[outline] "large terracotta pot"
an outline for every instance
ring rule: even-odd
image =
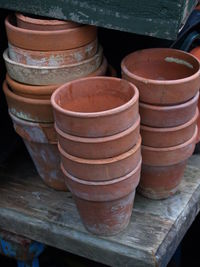
[[[125,176],[109,181],[96,182],[90,181],[91,182],[78,179],[69,174],[61,164],[61,168],[65,176],[65,180],[67,185],[71,191],[73,195],[79,212],[82,220],[87,230],[95,234],[102,235],[113,235],[121,231],[126,228],[129,222],[132,211],[133,203],[135,194],[135,190],[139,182],[140,177],[141,163],[141,159],[136,168],[130,173]]]
[[[24,142],[31,157],[40,176],[44,182],[46,184],[53,189],[65,191],[68,190],[64,182],[64,176],[60,169],[60,156],[57,147],[57,141],[55,132],[53,124],[41,124],[28,122],[24,120],[20,119],[16,117],[10,113],[16,132],[22,137]]]
[[[44,31],[48,30],[51,31],[67,29],[73,28],[81,26],[81,24],[75,22],[69,21],[58,20],[54,19],[50,19],[38,16],[28,16],[20,13],[16,13],[17,26],[21,28],[32,30]]]
[[[8,16],[5,21],[6,30],[9,43],[17,47],[30,50],[43,51],[59,51],[63,50],[72,49],[83,46],[90,43],[96,39],[97,35],[97,30],[95,26],[86,25],[69,29],[59,30],[54,31],[48,30],[50,31],[44,31],[24,29],[16,26],[15,20],[13,16]]]
[[[159,106],[142,103],[140,101],[140,105],[139,107],[141,119],[141,124],[152,127],[173,127],[181,125],[186,123],[191,120],[194,116],[195,114],[199,96],[199,91],[197,91],[196,95],[191,99],[184,103],[176,105],[166,106]]]
[[[73,176],[77,177],[77,178],[89,181],[106,181],[118,178],[118,177],[123,176],[127,174],[133,170],[137,165],[141,158],[141,138],[139,138],[136,145],[128,151],[115,157],[99,159],[86,159],[80,158],[70,155],[64,151],[58,143],[58,148],[61,155],[61,159],[64,169]]]
[[[4,80],[3,86],[3,90],[8,104],[8,108],[11,113],[17,117],[24,120],[36,122],[51,123],[54,121],[52,109],[51,105],[50,100],[42,99],[36,99],[26,98],[15,94],[9,89],[7,84]]]
[[[140,134],[140,119],[138,115],[138,119],[131,127],[124,131],[114,135],[106,137],[93,138],[89,138],[79,137],[67,134],[62,131],[55,125],[55,128],[58,135],[58,140],[60,145],[64,151],[73,156],[88,159],[102,159],[114,157],[126,152],[132,148],[138,141]]]
[[[103,51],[101,47],[99,47],[98,52],[92,57],[86,60],[73,64],[69,65],[57,66],[52,66],[44,67],[27,65],[15,62],[11,60],[8,56],[8,49],[4,50],[3,56],[9,76],[13,79],[21,83],[33,85],[53,85],[62,84],[66,82],[86,76],[97,70],[102,63]]]
[[[86,137],[103,137],[113,135],[121,132],[127,129],[132,125],[133,125],[138,118],[138,100],[139,94],[137,88],[127,81],[115,78],[107,77],[94,77],[88,78],[81,79],[67,83],[56,90],[51,97],[51,101],[54,111],[55,120],[58,128],[67,133],[72,135]]]
[[[123,78],[131,82],[138,87],[140,94],[140,101],[146,103],[160,105],[169,105],[182,103],[194,97],[199,89],[200,79],[200,65],[197,59],[190,54],[179,50],[164,48],[154,48],[133,52],[124,58],[121,65]]]
[[[90,43],[80,47],[74,49],[70,49],[62,51],[37,51],[24,49],[11,45],[13,44],[8,44],[9,48],[9,56],[11,60],[17,62],[15,63],[20,63],[31,66],[39,66],[43,67],[52,66],[61,66],[70,64],[74,64],[88,59],[92,57],[96,54],[97,50],[98,44],[97,40],[95,40]]]
[[[185,143],[179,144],[179,145],[166,148],[157,148],[145,146],[142,146],[142,154],[143,164],[151,166],[167,166],[176,164],[186,160],[187,159],[191,156],[194,151],[196,140],[198,130],[196,125],[196,127],[192,137],[187,141]]]
[[[156,148],[164,148],[178,145],[183,143],[191,139],[194,133],[197,121],[197,119],[199,115],[198,108],[196,108],[196,112],[192,119],[189,121],[179,126],[166,128],[155,128],[142,125],[141,126],[142,145],[153,147]]]

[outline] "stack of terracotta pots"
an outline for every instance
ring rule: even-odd
[[[135,52],[122,59],[122,77],[136,85],[139,90],[140,96],[141,134],[142,138],[142,155],[143,161],[141,179],[139,187],[139,191],[145,196],[149,198],[158,199],[166,198],[176,192],[179,184],[183,175],[187,160],[192,154],[194,150],[197,133],[197,128],[196,123],[198,116],[198,110],[197,106],[199,94],[200,76],[200,68],[198,60],[189,54],[181,51],[170,49],[158,49],[154,48]]]
[[[97,32],[96,27],[85,25],[81,25],[73,22],[65,21],[42,19],[16,14],[16,16],[8,16],[5,21],[9,47],[4,53],[4,58],[8,72],[3,87],[4,92],[6,96],[10,112],[16,131],[23,139],[40,175],[47,185],[59,190],[66,190],[66,186],[59,165],[59,154],[57,150],[57,138],[54,128],[54,121],[50,98],[52,94],[59,85],[71,80],[86,76],[104,75],[107,70],[107,62],[105,58],[103,60],[103,52],[97,41]]]
[[[101,77],[96,77],[92,78],[86,78],[70,82],[57,89],[52,96],[51,102],[54,109],[55,125],[58,136],[58,146],[61,156],[61,168],[65,176],[65,180],[68,187],[72,193],[82,220],[85,226],[90,232],[101,235],[113,235],[124,229],[128,225],[131,215],[136,188],[139,182],[141,165],[141,152],[140,121],[138,109],[138,100],[139,94],[137,88],[127,81],[115,78]]]

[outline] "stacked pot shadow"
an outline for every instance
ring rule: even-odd
[[[5,21],[8,40],[8,48],[3,55],[7,70],[6,82],[4,82],[3,89],[7,99],[9,110],[11,116],[17,133],[22,137],[40,175],[46,184],[58,190],[66,190],[66,186],[59,165],[59,154],[57,148],[57,139],[53,123],[54,121],[50,98],[52,94],[59,85],[72,80],[87,76],[105,75],[107,71],[107,62],[103,55],[102,49],[97,40],[97,31],[96,27],[85,25],[81,25],[73,22],[65,21],[41,19],[33,17],[28,17],[21,14],[16,14],[16,16],[8,16]]]
[[[175,193],[179,185],[184,172],[187,160],[192,154],[194,150],[197,134],[197,126],[198,110],[197,105],[199,96],[200,72],[198,60],[189,54],[181,51],[170,49],[149,49],[138,51],[131,54],[124,58],[122,62],[122,77],[136,85],[139,90],[140,96],[140,105],[142,148],[142,154],[143,162],[142,167],[141,180],[138,188],[141,194],[149,198],[156,199],[166,198]]]
[[[58,136],[58,146],[61,156],[61,168],[65,176],[65,183],[72,193],[82,220],[85,226],[90,232],[101,235],[112,235],[122,230],[128,225],[131,215],[136,188],[139,182],[141,165],[141,152],[140,121],[138,109],[138,98],[139,94],[137,88],[127,81],[115,78],[101,77],[96,77],[92,78],[85,78],[68,83],[56,90],[52,96],[51,100],[54,110],[55,122],[55,126]]]

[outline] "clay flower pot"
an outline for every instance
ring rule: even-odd
[[[85,159],[77,157],[70,155],[64,151],[58,142],[58,148],[60,152],[61,156],[61,160],[64,168],[73,176],[77,177],[77,178],[89,181],[106,181],[118,178],[118,177],[123,176],[127,174],[133,170],[137,165],[140,160],[141,156],[141,138],[139,138],[135,146],[128,151],[115,157],[99,159]]]
[[[8,56],[8,49],[4,50],[3,56],[9,76],[13,79],[17,81],[25,84],[36,85],[53,85],[62,84],[66,82],[86,76],[97,70],[102,63],[103,51],[101,47],[99,47],[98,52],[92,57],[86,60],[73,64],[69,65],[57,66],[52,66],[44,67],[27,65],[15,62],[11,60]]]
[[[8,44],[9,48],[9,58],[17,63],[19,63],[31,66],[38,66],[42,67],[53,66],[53,67],[57,66],[61,66],[70,64],[74,64],[88,59],[92,57],[96,54],[97,50],[98,43],[96,39],[90,43],[78,48],[65,50],[63,51],[38,51],[28,50],[16,47],[11,44]]]
[[[115,78],[107,77],[93,77],[91,78],[87,78],[81,79],[67,83],[56,90],[51,97],[51,101],[54,111],[55,120],[58,128],[64,132],[72,135],[86,137],[103,137],[113,135],[121,132],[132,126],[138,118],[138,100],[139,94],[137,88],[127,81]]]
[[[140,101],[146,103],[160,105],[169,105],[182,103],[192,98],[196,94],[199,89],[200,79],[200,64],[197,59],[188,53],[179,50],[164,48],[154,48],[134,52],[125,57],[121,63],[122,73],[122,78],[126,79],[138,87],[140,94]]]
[[[36,122],[51,123],[54,121],[52,109],[50,100],[42,99],[36,99],[26,98],[15,94],[9,89],[7,84],[5,80],[3,84],[3,89],[8,105],[9,111],[15,116],[24,120]]]
[[[179,126],[166,128],[155,128],[142,125],[141,126],[142,145],[153,147],[156,148],[164,148],[178,145],[183,143],[187,141],[192,138],[193,134],[194,134],[198,116],[199,116],[198,108],[196,108],[196,112],[192,119],[189,121]]]
[[[133,203],[135,194],[135,190],[139,182],[140,177],[141,163],[141,158],[140,161],[134,170],[128,174],[120,178],[109,181],[96,182],[92,181],[86,181],[78,179],[69,174],[61,164],[61,168],[65,176],[65,181],[68,187],[73,195],[79,212],[82,220],[87,230],[95,234],[102,235],[113,235],[121,231],[126,228],[129,222],[132,211]]]
[[[88,25],[68,29],[52,31],[50,30],[45,31],[24,29],[16,26],[15,18],[9,15],[5,20],[6,31],[9,43],[17,47],[29,50],[44,51],[60,51],[70,49],[72,49],[83,46],[90,43],[96,39],[97,35],[97,31],[96,27]]]
[[[196,127],[192,137],[187,141],[185,143],[179,144],[179,145],[166,148],[157,148],[145,146],[142,146],[142,154],[143,164],[151,166],[167,166],[176,164],[181,162],[187,159],[191,156],[194,151],[197,134],[198,130],[197,127]]]
[[[186,123],[192,119],[195,115],[199,96],[199,91],[197,91],[196,95],[191,99],[184,103],[176,105],[166,106],[159,106],[142,103],[140,103],[139,108],[141,119],[141,124],[148,126],[155,127],[173,127],[181,125]]]
[[[114,157],[126,152],[132,148],[138,141],[140,134],[140,119],[138,115],[138,119],[131,127],[124,131],[114,135],[106,137],[93,138],[89,138],[79,137],[64,133],[55,124],[55,128],[58,135],[58,139],[59,143],[63,150],[69,154],[80,158],[91,159],[102,159]]]
[[[150,166],[143,164],[142,166],[141,177],[139,185],[137,190],[144,196],[151,199],[164,199],[176,193],[177,190],[183,176],[187,161],[187,160],[179,162],[179,163],[167,166]]]
[[[59,190],[66,191],[67,189],[64,180],[64,176],[60,169],[60,156],[57,147],[57,143],[56,136],[53,124],[41,124],[28,122],[24,120],[20,119],[16,117],[10,113],[16,132],[22,137],[24,142],[38,172],[45,184],[54,189]]]
[[[51,31],[68,29],[77,27],[82,26],[78,23],[76,23],[71,21],[67,21],[52,19],[48,19],[43,17],[30,15],[28,16],[25,15],[20,13],[16,13],[17,26],[21,28],[32,30],[44,31],[48,30]]]

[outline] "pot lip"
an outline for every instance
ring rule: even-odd
[[[96,138],[82,137],[76,136],[66,133],[59,129],[60,128],[56,125],[56,121],[54,125],[56,131],[58,134],[59,135],[63,137],[61,138],[67,139],[73,142],[77,142],[82,143],[89,144],[104,143],[113,141],[121,138],[126,136],[130,134],[140,126],[140,117],[138,114],[138,118],[133,125],[124,131],[121,132],[116,134],[104,137],[94,137]]]
[[[199,115],[199,111],[197,107],[196,110],[195,114],[192,118],[192,119],[185,123],[181,125],[173,127],[162,128],[152,127],[144,125],[141,125],[141,130],[148,131],[148,132],[163,133],[179,131],[188,127],[192,125],[197,120]]]
[[[64,151],[58,141],[58,148],[61,154],[61,155],[70,160],[80,164],[95,165],[101,165],[112,164],[116,162],[118,162],[127,158],[135,154],[141,147],[141,140],[142,142],[141,136],[140,136],[137,141],[137,142],[130,150],[119,155],[114,157],[99,159],[86,159],[73,156]]]
[[[51,105],[51,104],[50,100],[44,99],[40,99],[26,98],[22,96],[18,95],[14,93],[10,90],[6,81],[7,80],[4,80],[3,85],[3,90],[5,94],[6,95],[11,98],[17,100],[15,101],[19,101],[27,104],[42,105]]]
[[[169,48],[150,48],[148,49],[144,49],[133,52],[129,54],[122,60],[121,65],[122,73],[124,73],[129,77],[139,81],[146,84],[151,83],[149,84],[160,85],[174,85],[187,82],[192,80],[196,78],[200,75],[200,64],[197,58],[191,54],[185,52],[180,50]],[[142,77],[132,73],[133,72],[129,71],[125,64],[125,62],[130,55],[137,53],[139,53],[146,50],[151,51],[149,50],[159,51],[163,50],[167,51],[168,49],[169,53],[171,51],[176,52],[180,54],[184,54],[194,59],[198,65],[198,70],[192,75],[188,77],[183,78],[174,80],[157,80],[145,78]]]
[[[12,66],[25,68],[27,71],[27,69],[32,71],[33,70],[40,70],[38,71],[47,70],[68,69],[79,66],[84,65],[91,62],[92,61],[96,58],[101,57],[103,54],[103,48],[99,45],[98,49],[96,54],[88,59],[82,61],[77,63],[64,65],[60,66],[39,66],[29,65],[21,63],[18,63],[14,61],[9,58],[8,47],[3,53],[3,57],[6,63],[8,63],[12,65]]]
[[[196,125],[195,130],[193,136],[188,140],[187,141],[183,143],[178,145],[165,148],[156,148],[143,145],[141,146],[143,151],[144,150],[154,152],[168,152],[178,150],[187,146],[193,143],[196,139],[196,137],[198,132],[198,128]]]
[[[74,117],[89,119],[92,118],[108,116],[114,115],[126,110],[133,106],[135,104],[136,104],[139,98],[139,93],[137,87],[131,83],[123,79],[112,77],[108,77],[104,76],[100,77],[96,76],[97,77],[86,77],[76,80],[71,81],[64,84],[62,86],[55,90],[51,97],[51,103],[54,109],[64,115]],[[108,110],[97,112],[90,112],[92,113],[87,112],[83,113],[84,112],[77,112],[66,110],[62,108],[56,103],[55,99],[57,95],[60,91],[65,90],[66,86],[70,86],[72,83],[83,82],[89,80],[99,80],[116,81],[126,83],[133,89],[134,93],[133,97],[127,102],[120,106]]]
[[[198,101],[199,97],[199,89],[196,94],[189,100],[180,104],[170,105],[153,105],[141,102],[139,104],[140,107],[143,108],[152,110],[157,111],[172,111],[184,108],[189,106],[193,104],[197,101]]]
[[[110,180],[104,181],[90,181],[79,179],[73,176],[66,171],[62,163],[61,164],[61,168],[65,176],[66,176],[75,182],[81,184],[91,186],[103,186],[110,185],[114,184],[119,183],[130,178],[134,175],[140,170],[142,163],[142,158],[140,158],[140,160],[136,167],[130,172],[124,176],[122,176],[118,178]]]

